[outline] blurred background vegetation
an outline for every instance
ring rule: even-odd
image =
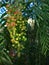
[[[7,9],[8,10],[7,13],[6,13],[1,17],[3,18],[0,18],[0,65],[49,65],[49,0],[17,0],[19,1],[15,0],[16,1],[12,0],[10,1],[8,0],[6,3],[2,4],[0,4],[0,7],[5,6]],[[8,14],[7,17],[2,17],[5,16],[5,14]],[[3,24],[2,22],[4,19],[5,23]]]

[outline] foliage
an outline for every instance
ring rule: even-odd
[[[3,35],[4,33],[5,35],[4,36],[6,37],[4,37],[0,35],[0,37],[3,37],[1,38],[0,38],[1,42],[1,46],[0,47],[3,47],[0,49],[5,48],[10,52],[8,53],[14,64],[22,65],[21,64],[23,63],[25,65],[33,65],[31,64],[36,65],[46,65],[46,63],[45,62],[48,57],[46,56],[49,56],[49,51],[48,53],[49,49],[49,1],[48,0],[44,1],[46,0],[39,0],[41,1],[37,0],[19,0],[14,2],[16,3],[14,4],[8,5],[10,4],[6,5],[6,7],[8,10],[9,17],[5,18],[6,20],[7,18],[7,23],[6,24],[7,28],[5,29]],[[34,22],[33,24],[32,22],[33,28],[32,30],[32,27],[29,23],[28,25],[28,21],[31,17],[33,23]],[[3,39],[5,40],[4,38],[6,38],[6,42],[5,41],[2,45]],[[5,30],[6,30],[6,34],[5,34]],[[44,62],[41,61],[42,59],[43,61]]]
[[[11,64],[12,65],[12,62],[9,56],[8,55],[8,50],[6,50],[7,42],[6,44],[7,40],[4,36],[5,36],[4,30],[3,26],[1,29],[0,27],[0,64],[3,65],[10,65]]]
[[[21,9],[25,11],[22,11],[27,13],[26,17],[28,15],[29,18],[30,16],[34,19],[36,20],[36,24],[35,27],[37,25],[36,38],[35,40],[38,45],[40,44],[41,45],[40,48],[40,52],[44,54],[44,56],[49,49],[49,43],[48,45],[49,41],[49,36],[48,31],[49,25],[48,27],[49,21],[48,23],[49,15],[47,8],[48,10],[49,8],[48,4],[44,3],[48,1],[42,1],[44,2],[40,1],[36,0],[38,1],[34,0],[33,1],[29,1],[29,4],[28,2],[26,3],[25,1],[24,6],[25,7]],[[32,2],[32,6],[31,4]],[[23,3],[22,4],[23,6]],[[27,8],[28,8],[28,9],[27,10]],[[24,16],[25,16],[25,15],[24,14]],[[38,42],[37,43],[37,41],[38,41]]]

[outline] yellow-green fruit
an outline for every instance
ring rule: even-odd
[[[12,47],[15,47],[15,44],[12,44]]]
[[[21,36],[21,34],[18,35]]]
[[[15,44],[19,44],[19,41],[15,41]]]
[[[16,33],[16,37],[17,36],[20,34]]]
[[[27,39],[24,35],[22,38],[23,41],[26,41]]]
[[[18,38],[15,39],[18,40]]]

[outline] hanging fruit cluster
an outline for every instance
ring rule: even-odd
[[[6,6],[8,10],[7,14],[8,12],[9,16],[8,18],[7,16],[7,21],[6,25],[8,30],[9,30],[10,35],[12,44],[12,47],[16,49],[18,54],[18,56],[20,56],[20,52],[25,48],[26,40],[27,42],[26,31],[27,31],[26,24],[27,23],[26,20],[23,19],[22,14],[19,10],[15,9],[15,5],[14,7],[9,5]]]

